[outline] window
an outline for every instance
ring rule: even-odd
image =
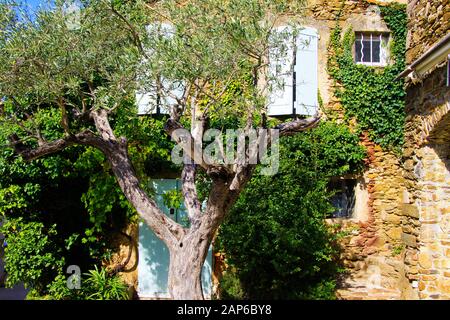
[[[384,66],[387,64],[388,56],[388,48],[389,34],[383,33],[377,33],[357,32],[355,36],[355,59],[356,63],[368,65],[373,66]]]
[[[296,39],[296,49],[294,49],[293,43],[293,39],[286,39],[284,45],[288,51],[287,56],[279,60],[275,59],[278,48],[274,48],[269,55],[269,71],[274,83],[270,83],[271,90],[269,99],[268,112],[268,116],[299,115],[312,115],[316,113],[318,106],[318,34],[316,29],[312,28],[304,28],[299,31],[299,34]],[[275,29],[275,33],[292,32],[290,27],[282,26]]]
[[[356,179],[342,179],[336,178],[331,180],[328,186],[328,190],[335,192],[335,193],[331,199],[331,204],[335,207],[335,211],[330,214],[329,218],[352,218],[353,214],[355,210],[355,206],[356,198],[355,191],[357,183]]]

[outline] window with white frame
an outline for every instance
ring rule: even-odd
[[[383,66],[387,65],[389,53],[388,47],[389,37],[389,33],[369,32],[356,32],[355,37],[355,62],[359,64],[363,64],[371,66]]]
[[[318,107],[318,43],[319,37],[317,29],[306,27],[300,29],[296,39],[289,38],[285,39],[283,45],[287,51],[287,55],[283,58],[277,57],[277,51],[281,48],[273,48],[274,55],[269,53],[269,71],[273,84],[270,84],[270,91],[268,109],[268,116],[302,115],[306,116],[316,114]],[[291,26],[281,26],[275,28],[274,33],[292,32]]]

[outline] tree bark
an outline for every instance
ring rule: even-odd
[[[200,300],[204,299],[201,281],[202,268],[206,258],[211,241],[207,239],[206,235],[199,232],[190,233],[190,234],[180,241],[179,246],[169,249],[170,253],[170,260],[168,282],[168,288],[172,299],[179,300]]]
[[[204,298],[201,283],[201,274],[203,265],[213,238],[227,214],[239,195],[239,192],[230,190],[230,184],[233,177],[214,179],[209,195],[206,209],[190,228],[186,235],[182,238],[177,246],[169,247],[170,255],[169,278],[169,291],[172,298],[178,300],[198,300]],[[247,182],[250,176],[249,174]]]

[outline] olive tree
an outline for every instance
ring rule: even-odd
[[[285,41],[296,32],[295,28],[274,34],[273,30],[285,12],[295,12],[300,16],[298,8],[282,0],[239,0],[139,1],[82,1],[79,10],[68,10],[67,3],[57,0],[51,10],[43,10],[31,18],[19,12],[10,1],[3,1],[0,35],[0,74],[1,118],[9,133],[9,146],[28,162],[52,154],[74,145],[96,148],[104,154],[121,190],[139,215],[168,248],[170,253],[169,292],[174,299],[203,299],[200,277],[202,266],[215,233],[254,171],[256,164],[250,160],[251,152],[247,149],[243,157],[231,163],[205,161],[201,155],[202,132],[207,128],[210,117],[233,115],[242,119],[244,135],[249,135],[251,130],[269,128],[266,115],[269,95],[273,88],[280,85],[276,73],[268,67],[269,52],[274,61],[282,63],[291,48]],[[134,98],[136,90],[149,93],[156,102],[165,104],[169,111],[165,129],[190,161],[184,161],[181,177],[183,196],[190,224],[187,228],[167,217],[145,190],[144,183],[136,173],[127,151],[129,141],[114,130],[114,123],[118,116],[136,117],[136,109],[126,102]],[[321,118],[317,115],[306,119],[295,118],[272,127],[280,136],[293,134],[316,126]],[[212,181],[206,205],[200,203],[195,184],[196,175],[201,170]],[[43,110],[56,110],[60,123],[58,138],[50,138],[45,133],[46,119]],[[247,79],[243,93],[230,104],[224,105],[221,100],[229,87],[239,79]],[[257,139],[272,143],[271,135],[260,134]]]

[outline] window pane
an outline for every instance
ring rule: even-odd
[[[380,61],[380,47],[381,43],[378,37],[377,36],[376,41],[374,38],[374,41],[372,43],[372,62],[377,63],[381,62]]]
[[[335,211],[328,217],[337,218],[350,218],[354,212],[356,196],[355,195],[356,179],[348,179],[336,180],[332,179],[328,186],[328,190],[332,190],[336,192],[334,196],[330,200],[331,204],[335,207]]]
[[[369,40],[364,40],[363,43],[363,57],[362,61],[365,62],[371,62],[371,48],[370,37]]]
[[[361,62],[362,60],[362,55],[361,50],[362,46],[360,40],[356,40],[355,45],[355,56],[356,62]]]

